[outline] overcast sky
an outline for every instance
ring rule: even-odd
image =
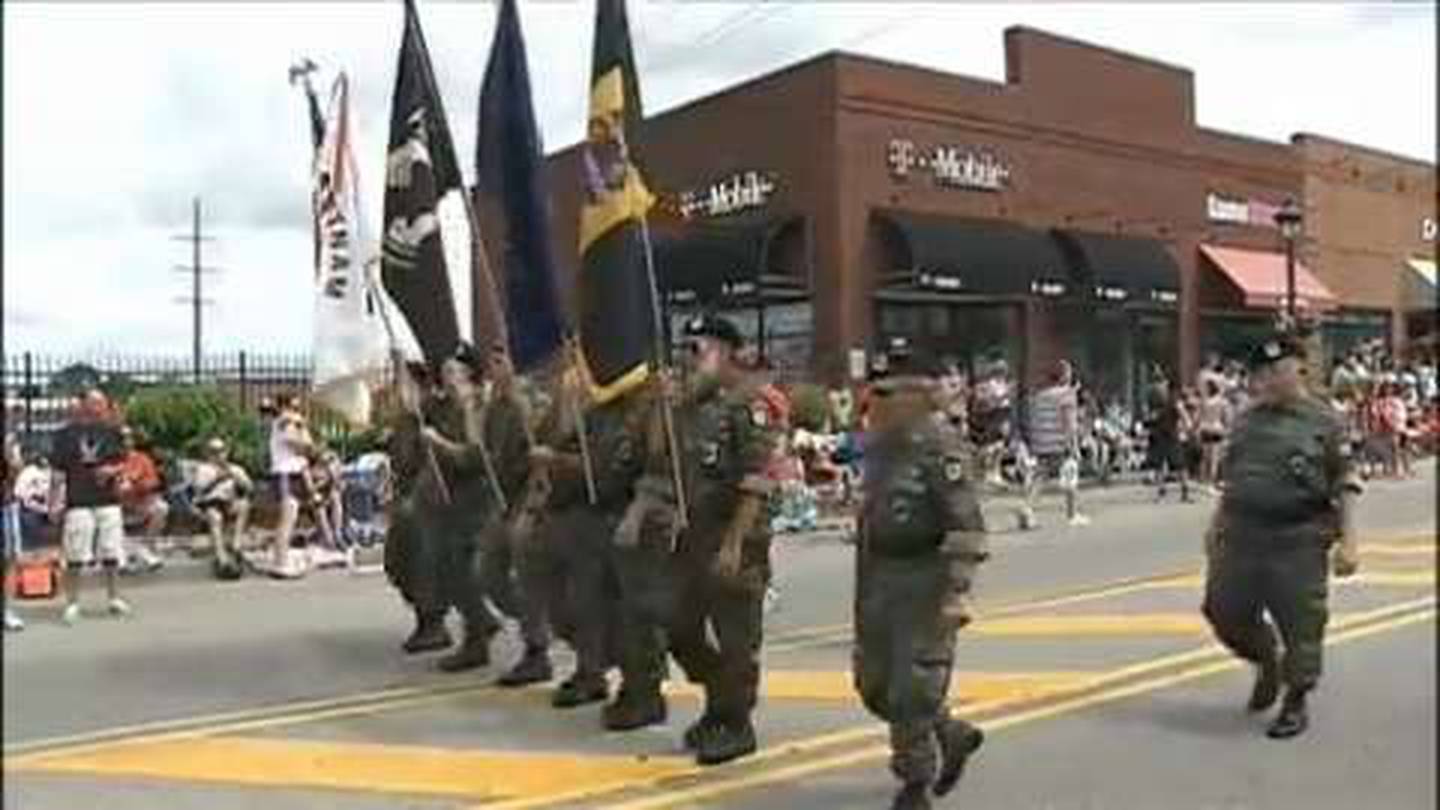
[[[188,245],[170,238],[189,230],[191,197],[204,196],[205,227],[216,236],[205,258],[225,271],[210,283],[206,348],[304,351],[311,335],[308,133],[302,96],[286,82],[286,68],[301,54],[321,63],[323,87],[342,68],[351,75],[367,213],[379,224],[380,170],[403,7],[397,2],[136,3],[12,2],[4,3],[4,322],[6,351],[125,352],[184,355],[190,348],[189,310],[173,300],[188,292],[188,278],[171,267],[189,261]],[[1321,133],[1431,160],[1437,148],[1434,3],[1068,3],[725,3],[688,0],[630,0],[629,9],[646,110],[652,114],[828,50],[847,50],[998,81],[1003,80],[1002,29],[1019,23],[1170,62],[1195,71],[1198,121],[1205,126],[1279,141],[1298,131]],[[582,132],[594,0],[522,0],[521,11],[544,136],[551,149],[576,141]],[[420,0],[421,12],[466,175],[473,173],[474,115],[496,7],[480,0]]]

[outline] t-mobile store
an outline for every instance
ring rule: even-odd
[[[1063,357],[1102,401],[1133,402],[1155,373],[1189,380],[1207,349],[1236,357],[1271,324],[1284,302],[1287,242],[1273,216],[1287,198],[1303,199],[1303,172],[1293,146],[1200,128],[1194,121],[1193,76],[1189,70],[1019,27],[1005,33],[1005,81],[991,82],[839,53],[827,54],[647,119],[636,149],[662,202],[651,219],[657,278],[673,320],[704,308],[732,315],[782,375],[839,383],[863,371],[867,355],[895,335],[971,368],[1002,358],[1022,379],[1038,380]],[[1300,307],[1331,316],[1338,298],[1311,268],[1302,245],[1295,262]],[[558,224],[574,221],[573,148],[554,157]]]

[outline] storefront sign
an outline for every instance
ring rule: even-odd
[[[679,199],[680,214],[686,219],[701,217],[718,217],[746,210],[765,206],[776,187],[772,173],[758,171],[746,171],[712,184],[706,188],[682,192]]]
[[[938,185],[985,191],[1001,191],[1009,186],[1010,170],[997,156],[986,151],[957,146],[935,146],[927,148],[918,147],[912,140],[892,139],[888,144],[887,159],[893,179],[905,180],[912,169],[929,171]]]
[[[1427,217],[1422,220],[1421,227],[1421,237],[1423,241],[1436,241],[1437,237],[1437,220],[1431,217]]]
[[[1212,222],[1239,224],[1257,227],[1276,227],[1274,216],[1280,210],[1281,206],[1257,200],[1246,200],[1227,197],[1212,192],[1207,195],[1206,201],[1207,219]]]

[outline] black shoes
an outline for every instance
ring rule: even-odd
[[[1286,694],[1280,713],[1267,729],[1266,733],[1269,738],[1278,740],[1293,738],[1303,733],[1308,727],[1308,716],[1305,691],[1289,690]]]
[[[417,654],[447,649],[452,645],[453,641],[443,621],[421,621],[413,632],[402,644],[402,648],[406,654]]]
[[[1272,707],[1279,698],[1281,683],[1280,672],[1278,662],[1272,659],[1258,664],[1256,679],[1247,706],[1248,711],[1255,713],[1266,711]]]
[[[606,706],[603,712],[602,719],[605,728],[612,731],[630,731],[653,725],[665,724],[668,714],[667,705],[663,697],[658,692],[641,697],[623,690],[616,700]]]
[[[490,664],[489,637],[475,639],[467,638],[456,651],[441,659],[437,666],[442,672],[455,673],[486,667]]]
[[[685,749],[693,752],[698,748],[702,735],[708,733],[708,729],[719,722],[711,715],[704,714],[687,727],[683,733],[682,740]]]
[[[962,720],[951,719],[944,722],[937,735],[941,754],[941,767],[933,786],[934,796],[942,797],[950,793],[963,775],[968,759],[980,748],[984,741],[984,733],[978,728]]]
[[[608,686],[603,676],[576,675],[562,683],[553,694],[551,702],[553,707],[561,709],[573,708],[593,703],[606,701],[609,696]]]
[[[891,810],[930,810],[932,806],[925,783],[910,783],[903,786],[896,795],[891,805]]]
[[[710,725],[702,727],[696,736],[697,742],[695,749],[696,763],[702,766],[716,765],[731,761],[754,753],[757,747],[757,743],[753,726],[748,719],[740,721],[717,721]]]
[[[498,679],[497,685],[507,688],[516,688],[538,683],[549,682],[553,677],[553,670],[547,650],[527,649],[522,658],[516,665]]]

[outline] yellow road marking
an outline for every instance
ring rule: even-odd
[[[334,789],[475,799],[547,795],[582,785],[594,790],[614,789],[639,779],[655,779],[691,766],[688,760],[675,757],[577,756],[570,754],[460,751],[446,748],[262,739],[216,738],[116,747],[87,754],[66,755],[35,761],[26,770],[168,779],[256,786]]]
[[[884,726],[867,724],[764,748],[756,754],[733,765],[720,767],[719,773],[732,773],[741,768],[750,769],[784,757],[818,755],[827,749],[848,745],[867,744],[886,739]],[[1101,674],[1082,686],[1077,684],[1076,690],[1090,690],[1128,682],[1158,672],[1168,672],[1182,666],[1210,661],[1229,654],[1219,644],[1209,644],[1195,649],[1143,661]],[[1346,630],[1365,623],[1385,621],[1412,611],[1428,609],[1433,616],[1436,596],[1426,596],[1350,615],[1335,621],[1326,643],[1342,639]],[[579,790],[548,797],[540,797],[473,806],[468,810],[536,810],[582,803],[592,807],[606,791]],[[999,700],[965,707],[970,718],[982,718],[1025,702],[1017,700]],[[666,779],[684,779],[715,775],[718,771],[693,767]],[[830,761],[817,759],[760,774],[784,773],[788,776],[760,783],[765,784],[790,779],[792,771],[813,762]],[[625,790],[659,789],[659,779],[626,786]],[[691,793],[665,794],[685,801],[692,798]],[[631,810],[650,806],[621,804],[615,807]],[[748,782],[725,793],[746,789]],[[667,803],[656,807],[671,807],[675,804]],[[880,748],[882,757],[889,749]],[[805,771],[794,775],[803,776],[811,771]]]
[[[1195,613],[1137,613],[1133,614],[1072,615],[1023,616],[987,619],[983,617],[962,632],[968,635],[984,637],[1089,636],[1108,636],[1203,635],[1210,631],[1203,618]]]
[[[1437,555],[1437,548],[1434,544],[1428,543],[1419,544],[1415,543],[1375,543],[1373,544],[1361,544],[1360,551],[1362,555],[1395,556],[1425,556],[1434,559]]]
[[[695,803],[751,789],[779,783],[794,782],[821,772],[849,767],[885,758],[889,755],[888,745],[877,745],[824,758],[735,777],[671,792],[662,795],[603,805],[610,810],[663,810],[680,807],[693,807]],[[1148,679],[1066,701],[980,721],[978,725],[992,732],[1162,689],[1245,666],[1233,658],[1193,666],[1180,672]],[[1437,610],[1432,606],[1423,610],[1332,634],[1325,643],[1330,646],[1433,619]]]
[[[952,676],[951,691],[955,705],[965,705],[1002,700],[1031,700],[1092,682],[1099,673],[1079,671],[1059,672],[978,672],[956,673]],[[813,671],[771,670],[763,674],[761,692],[766,700],[789,700],[854,702],[858,700],[850,671]],[[667,683],[667,694],[678,697],[693,698],[700,696],[702,690],[687,682],[673,680]]]

